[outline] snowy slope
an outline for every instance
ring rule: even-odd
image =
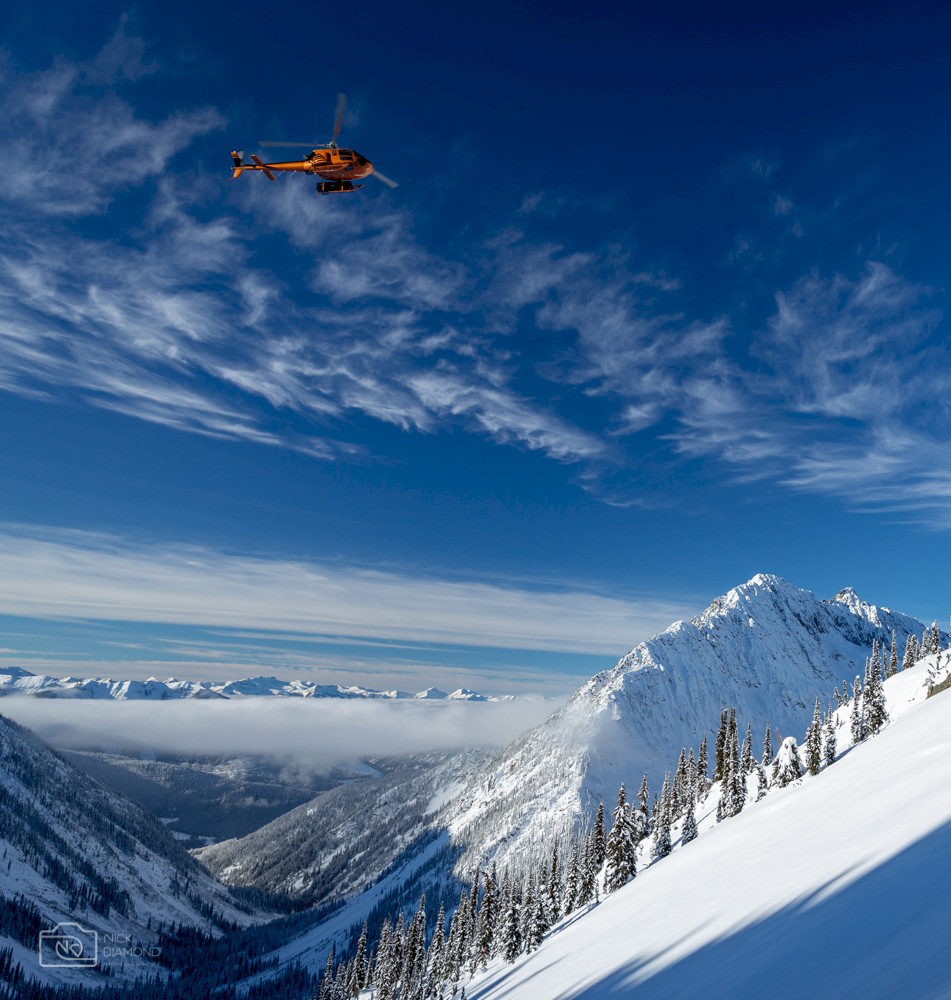
[[[631,651],[614,668],[596,675],[547,721],[511,746],[448,807],[443,817],[456,840],[467,847],[458,870],[463,871],[494,850],[502,860],[527,854],[592,816],[598,802],[613,803],[622,780],[630,789],[646,770],[653,793],[658,791],[665,771],[674,769],[681,747],[697,747],[705,734],[711,747],[722,707],[735,706],[742,729],[749,720],[759,735],[769,722],[776,733],[800,729],[817,696],[826,704],[835,686],[863,671],[873,640],[890,644],[894,631],[900,657],[908,634],[921,634],[923,624],[907,616],[864,603],[850,589],[825,602],[775,576],[759,575],[720,598],[691,622],[679,622]]]
[[[145,950],[155,946],[158,925],[176,923],[211,930],[208,907],[227,920],[247,924],[249,915],[237,907],[227,890],[202,870],[155,819],[77,770],[27,730],[0,715],[0,846],[4,852],[0,871],[0,907],[8,915],[17,909],[17,896],[39,909],[40,929],[48,929],[63,921],[78,921],[104,943],[115,934]],[[56,979],[60,972],[40,969],[36,934],[31,934],[27,943],[19,942],[20,959],[27,974]],[[126,962],[124,975],[131,977],[145,969],[152,973],[158,968],[140,953]],[[109,965],[118,976],[121,961],[111,961],[103,951],[99,969],[87,972],[93,979]],[[0,934],[0,948],[9,945],[13,939]],[[69,968],[66,980],[75,983],[77,971]]]
[[[511,965],[497,963],[465,988],[469,1000],[604,1000],[621,995],[649,998],[766,996],[788,998],[838,996],[933,998],[951,996],[951,969],[943,939],[951,913],[951,692],[922,701],[927,661],[885,682],[892,723],[880,734],[843,753],[833,767],[747,806],[740,815],[715,826],[707,816],[699,838],[639,874],[635,880],[597,905],[557,926],[536,952]],[[847,727],[841,728],[840,743],[848,746]]]

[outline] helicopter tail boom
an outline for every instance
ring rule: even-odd
[[[243,162],[243,152],[233,151],[231,155],[234,163],[233,174],[233,178],[237,178],[246,170],[261,170],[269,180],[276,180],[275,176],[269,168],[267,164],[264,164],[258,156],[253,153],[251,157],[254,162],[254,166]]]

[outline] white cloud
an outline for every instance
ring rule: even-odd
[[[0,612],[13,615],[149,622],[165,622],[295,631],[303,633],[530,650],[619,654],[688,612],[681,602],[654,597],[624,599],[568,586],[538,590],[498,583],[459,581],[299,561],[279,561],[224,554],[196,547],[136,546],[116,538],[61,531],[38,534],[34,529],[0,533]]]
[[[249,754],[294,758],[316,772],[368,756],[389,755],[482,745],[504,745],[547,718],[556,706],[540,699],[521,699],[517,702],[475,703],[363,702],[342,700],[257,698],[225,701],[171,701],[162,703],[108,702],[44,699],[22,696],[5,698],[0,704],[3,714],[28,727],[55,746],[63,748],[98,748],[200,755]]]

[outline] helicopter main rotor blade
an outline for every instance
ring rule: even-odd
[[[345,112],[347,98],[345,93],[338,93],[334,124],[334,128],[331,141],[331,145],[335,145],[342,126],[343,117]]]
[[[320,145],[315,141],[308,140],[299,142],[287,141],[259,141],[259,145],[263,147],[294,147],[296,148],[305,147],[313,149]]]
[[[374,167],[373,173],[371,175],[392,189],[397,187],[400,185],[395,180],[382,173]]]

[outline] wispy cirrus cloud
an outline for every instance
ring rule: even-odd
[[[647,434],[682,457],[713,456],[745,478],[765,476],[804,490],[850,497],[859,486],[866,504],[935,512],[943,504],[944,458],[924,473],[910,453],[936,453],[949,428],[939,377],[950,359],[932,336],[942,317],[930,293],[878,261],[856,276],[808,273],[776,294],[774,313],[757,319],[692,315],[684,309],[683,280],[615,247],[575,248],[510,226],[450,257],[431,252],[417,236],[410,213],[374,201],[346,203],[314,198],[306,183],[260,183],[248,176],[230,186],[212,185],[188,168],[164,177],[178,152],[223,123],[215,109],[193,109],[153,121],[132,104],[135,81],[162,71],[123,25],[99,56],[83,66],[61,61],[41,73],[16,73],[8,60],[0,84],[0,140],[40,169],[38,175],[3,172],[0,193],[6,223],[0,240],[0,388],[41,398],[63,396],[184,431],[293,449],[321,458],[358,455],[372,461],[372,447],[350,424],[356,416],[424,435],[454,428],[576,466],[578,483],[610,502],[629,502],[637,487],[625,479]],[[139,198],[133,223],[106,240],[94,223],[117,199],[133,190]],[[70,162],[71,185],[66,196],[61,166],[38,153],[51,143],[79,139],[90,157]],[[773,211],[784,219],[801,210],[792,190],[776,198]],[[769,181],[774,166],[759,159],[743,169]],[[517,217],[527,224],[541,202],[532,196]],[[271,253],[290,255],[294,267],[274,267]]]
[[[142,545],[117,537],[78,532],[7,527],[0,535],[0,613],[35,618],[95,619],[227,626],[409,642],[433,642],[512,649],[617,654],[684,615],[688,609],[679,600],[644,596],[625,599],[566,585],[537,588],[494,582],[443,579],[314,562],[254,558],[197,547]]]
[[[943,314],[934,306],[935,291],[910,282],[881,262],[870,262],[858,278],[806,276],[776,297],[776,311],[752,343],[751,354],[764,368],[724,362],[694,382],[692,404],[683,411],[675,441],[685,454],[717,454],[749,476],[777,478],[798,489],[838,496],[857,508],[911,511],[938,527],[949,524],[944,508],[951,463],[946,447],[949,413],[946,397],[946,376],[951,360],[947,345],[932,338]]]

